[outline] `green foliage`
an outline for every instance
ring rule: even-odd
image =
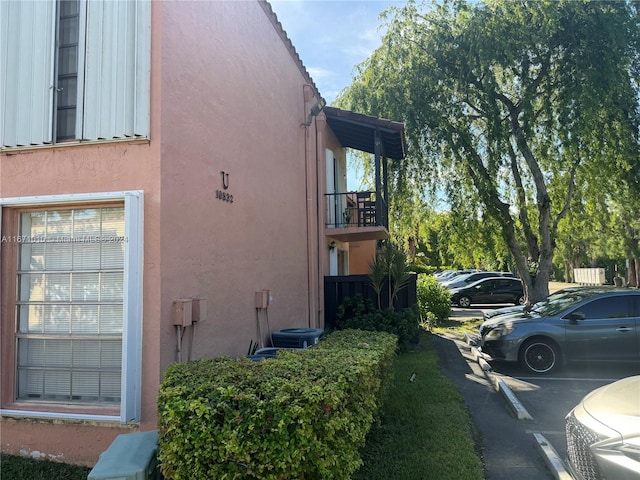
[[[510,271],[514,268],[513,258],[505,242],[500,233],[500,225],[494,220],[487,216],[478,217],[477,206],[472,208],[468,205],[457,205],[454,211],[440,212],[430,212],[427,216],[428,220],[417,229],[416,236],[418,245],[416,257],[431,265],[455,265],[455,268],[476,268],[500,271]]]
[[[409,344],[417,341],[419,330],[419,313],[416,306],[397,311],[389,308],[381,309],[376,308],[371,300],[365,299],[361,295],[357,295],[352,298],[345,298],[338,308],[336,326],[337,330],[348,329],[356,329],[368,331],[379,331],[386,332],[396,335],[401,349],[406,349]]]
[[[362,463],[358,449],[364,445],[365,437],[375,417],[383,388],[389,378],[398,338],[385,333],[346,330],[333,333],[315,347],[298,351],[279,351],[277,358],[256,362],[246,359],[218,358],[171,365],[165,373],[158,399],[159,457],[163,474],[172,480],[255,479],[273,480],[296,478],[321,479],[348,479]]]
[[[419,274],[424,274],[431,275],[437,272],[439,269],[435,267],[418,263],[412,263],[407,266],[409,271]]]
[[[19,456],[4,454],[0,454],[1,476],[4,479],[19,480],[48,480],[52,479],[61,480],[85,480],[90,472],[90,468],[46,460],[36,460]]]
[[[436,325],[450,316],[451,310],[451,299],[449,291],[438,283],[436,279],[431,276],[425,275],[419,275],[417,283],[417,297],[420,314],[423,323],[427,323],[431,326]]]
[[[375,257],[369,262],[369,276],[372,287],[377,294],[378,302],[378,308],[381,309],[381,292],[386,279],[389,290],[389,295],[391,307],[393,308],[395,301],[400,290],[406,286],[410,278],[410,274],[408,269],[406,253],[394,243],[390,241],[386,241],[381,248],[377,251]]]
[[[407,260],[405,252],[394,246],[391,242],[388,241],[385,248],[390,252],[388,265],[391,290],[391,306],[393,307],[399,291],[405,287],[408,283],[410,278],[410,274],[407,269]]]
[[[384,283],[388,275],[388,268],[384,257],[376,251],[376,255],[369,261],[369,275],[370,283],[377,296],[377,306],[379,310],[381,307],[381,295]]]
[[[409,211],[410,224],[404,227],[403,236],[414,236],[413,229],[427,220],[416,213],[416,199],[435,191],[445,194],[455,220],[447,233],[459,239],[481,236],[486,249],[457,249],[454,257],[431,262],[481,265],[494,261],[502,265],[511,260],[522,277],[530,302],[547,294],[559,226],[576,202],[576,193],[583,190],[595,198],[605,185],[625,192],[616,199],[624,227],[638,217],[637,189],[639,148],[638,67],[639,26],[635,2],[602,2],[563,0],[552,2],[515,2],[508,0],[477,2],[446,0],[425,8],[412,1],[389,11],[383,44],[358,68],[353,83],[337,101],[341,107],[376,116],[404,121],[410,158],[390,165],[394,191],[405,198],[392,200],[391,219],[401,218],[404,207]],[[619,229],[620,238],[638,239],[636,227]],[[529,272],[529,264],[536,264],[535,281]],[[636,250],[637,241],[624,247],[628,251]],[[509,258],[502,253],[508,248]]]

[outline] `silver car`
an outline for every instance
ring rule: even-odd
[[[480,354],[487,360],[501,360],[519,363],[532,373],[545,374],[569,361],[597,363],[613,361],[620,362],[640,362],[640,290],[616,287],[583,287],[566,293],[548,302],[537,304],[533,308],[495,317],[482,323],[478,336],[477,343]]]
[[[585,397],[566,417],[567,458],[569,468],[575,480],[627,480],[640,479],[640,376],[632,376],[596,389]]]

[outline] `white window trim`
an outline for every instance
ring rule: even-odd
[[[139,421],[141,405],[142,355],[142,339],[143,249],[143,191],[122,191],[120,192],[108,192],[20,197],[0,198],[0,239],[2,234],[1,229],[1,217],[2,207],[53,206],[72,203],[93,203],[118,200],[124,201],[125,209],[125,255],[124,278],[125,287],[123,300],[124,306],[121,397],[120,416],[45,412],[34,410],[18,410],[0,409],[0,415],[86,420],[130,422]]]

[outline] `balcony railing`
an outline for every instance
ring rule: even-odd
[[[325,226],[331,228],[344,228],[363,227],[382,226],[387,227],[386,204],[381,197],[378,200],[374,191],[365,191],[363,192],[356,192],[336,193],[326,194],[326,207]],[[377,200],[381,210],[380,212],[377,207]]]

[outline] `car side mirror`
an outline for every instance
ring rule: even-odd
[[[576,322],[580,320],[584,320],[586,317],[584,313],[579,311],[575,312],[573,312],[569,314],[567,318],[571,321],[574,322]]]

